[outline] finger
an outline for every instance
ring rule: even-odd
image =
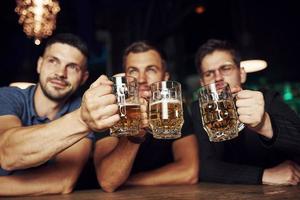
[[[299,178],[299,177],[294,174],[291,180],[290,179],[290,184],[293,185],[298,185],[300,179]]]
[[[259,92],[255,91],[247,90],[243,90],[239,92],[238,91],[237,97],[238,99],[253,98],[253,96],[258,95]]]
[[[249,115],[239,115],[239,121],[245,124],[251,124],[253,121],[252,117]]]
[[[115,124],[120,120],[120,116],[118,114],[114,114],[116,115],[113,115],[104,119],[98,120],[96,126],[97,124],[97,130],[100,131],[98,130],[103,130],[111,127]]]
[[[140,94],[141,97],[147,99],[149,99],[151,96],[151,92],[149,91],[141,91]]]
[[[293,162],[292,164],[294,168],[294,172],[299,179],[300,177],[300,167],[297,163]]]
[[[144,98],[140,98],[141,108],[141,112],[147,112],[148,108],[148,103]]]
[[[237,111],[239,115],[253,115],[255,111],[252,107],[240,107],[236,109],[238,110]]]
[[[96,120],[100,120],[105,119],[117,114],[118,115],[119,115],[118,113],[119,109],[118,105],[114,104],[110,105],[108,105],[104,107],[99,108],[99,109],[94,111],[94,113],[93,113],[96,119]]]
[[[142,112],[141,115],[141,119],[144,120],[148,120],[148,114],[144,112]]]
[[[141,124],[141,128],[145,128],[149,127],[149,121],[147,119],[143,119]]]
[[[103,75],[101,75],[96,81],[91,84],[90,88],[98,87],[98,86],[102,84],[107,85],[105,84],[109,85],[112,85],[113,83],[109,80],[107,76]]]
[[[98,98],[94,100],[96,101],[95,104],[96,102],[99,106],[104,107],[108,105],[116,104],[116,100],[117,100],[115,95],[111,94],[107,94],[105,95],[104,95],[97,97]]]
[[[255,104],[255,102],[253,98],[247,98],[249,99],[244,98],[246,99],[237,99],[236,104],[237,107],[253,107]]]
[[[113,77],[125,76],[125,73],[117,73],[119,74],[114,74]]]
[[[231,88],[231,93],[234,94],[235,94],[241,91],[243,89],[239,86],[235,86]]]
[[[89,98],[98,97],[100,97],[108,94],[112,94],[113,89],[112,86],[108,85],[98,85],[100,86],[96,86],[92,88],[87,91],[89,95]]]

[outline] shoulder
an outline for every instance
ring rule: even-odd
[[[275,98],[280,98],[281,100],[281,96],[280,93],[275,91],[264,89],[259,91],[262,92],[262,93],[264,97],[265,101],[269,101]]]
[[[283,99],[279,92],[263,89],[265,90],[260,90],[260,93],[261,91],[264,97],[265,105],[265,106],[267,110],[273,109],[272,108],[272,107],[274,103],[276,104],[281,103],[279,104],[283,103]]]
[[[6,115],[11,114],[15,115],[20,116],[24,113],[24,109],[29,106],[32,100],[31,96],[34,91],[35,87],[33,86],[31,87],[26,89],[22,89],[15,87],[6,87],[0,88],[0,103],[1,107],[0,111],[0,115]]]
[[[15,103],[13,102],[25,100],[30,98],[30,93],[33,92],[34,88],[34,86],[24,89],[21,89],[17,87],[4,87],[0,88],[0,100],[1,102],[5,101],[9,101],[11,103]]]

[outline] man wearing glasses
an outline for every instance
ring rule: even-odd
[[[246,73],[244,69],[239,67],[240,59],[238,53],[228,42],[211,39],[201,46],[196,55],[196,66],[201,78],[201,84],[204,85],[218,81],[223,81],[228,82],[236,98],[236,106],[240,121],[246,125],[237,138],[223,142],[214,143],[210,142],[201,122],[199,106],[198,102],[194,102],[192,106],[194,125],[199,140],[201,165],[200,176],[200,181],[218,182],[225,183],[260,184],[281,185],[297,185],[300,180],[300,166],[292,160],[300,154],[300,118],[287,105],[283,103],[277,93],[269,91],[255,91],[242,89],[242,85],[246,80]]]

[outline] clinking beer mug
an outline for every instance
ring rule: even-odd
[[[152,129],[153,137],[157,139],[172,139],[181,137],[181,130],[184,121],[183,116],[182,102],[181,87],[180,83],[173,81],[163,81],[161,82],[157,82],[150,85],[151,91],[151,96],[149,100],[149,120],[150,128]]]
[[[117,102],[119,109],[119,114],[121,119],[112,127],[111,126],[110,132],[111,136],[131,136],[139,134],[140,125],[141,121],[141,112],[139,99],[138,92],[138,86],[137,81],[134,77],[126,76],[116,76],[111,78],[112,82],[113,80],[114,86],[113,84],[114,91],[113,91],[117,98]]]
[[[244,128],[244,124],[239,121],[234,99],[231,93],[231,91],[228,83],[221,81],[206,85],[200,88],[199,95],[199,104],[202,121],[203,126],[208,135],[210,141],[215,142],[219,142],[232,139],[238,136],[238,132]]]

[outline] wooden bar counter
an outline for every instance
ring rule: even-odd
[[[10,197],[0,198],[0,199],[15,200],[86,200],[167,200],[171,199],[182,200],[210,200],[208,199],[217,200],[258,200],[262,199],[267,200],[275,200],[300,199],[300,186],[273,186],[251,185],[231,185],[207,183],[200,183],[200,184],[189,186],[177,186],[133,187],[124,187],[113,193],[106,193],[101,190],[88,190],[76,191],[67,195],[51,195],[35,197]]]

